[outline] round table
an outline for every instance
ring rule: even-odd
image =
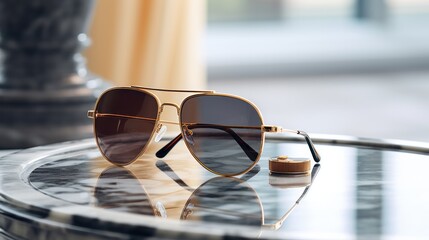
[[[151,239],[225,239],[239,237],[243,239],[344,239],[360,237],[377,238],[424,238],[429,235],[429,230],[426,218],[429,214],[429,196],[426,185],[429,179],[426,169],[429,164],[429,145],[425,143],[373,140],[334,136],[315,136],[314,141],[322,159],[319,165],[313,163],[311,172],[303,175],[272,175],[268,169],[268,159],[280,155],[287,155],[291,157],[311,157],[308,147],[298,139],[282,136],[267,138],[263,155],[257,167],[247,174],[233,178],[220,177],[208,172],[195,161],[182,142],[163,159],[156,158],[154,153],[167,142],[151,143],[151,147],[139,160],[124,168],[115,167],[102,158],[94,141],[89,139],[32,148],[0,157],[0,234],[6,239],[130,239],[147,237]]]

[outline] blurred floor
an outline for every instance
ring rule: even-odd
[[[361,75],[290,77],[282,79],[213,79],[209,81],[208,87],[219,92],[229,93],[241,96],[254,102],[260,109],[263,115],[265,124],[271,124],[280,125],[286,128],[304,130],[310,133],[337,134],[371,138],[398,139],[429,142],[429,72],[409,72],[407,73],[385,73]]]

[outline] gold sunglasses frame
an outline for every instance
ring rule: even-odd
[[[163,123],[184,126],[181,117],[183,105],[188,99],[200,96],[222,96],[237,99],[245,102],[251,105],[256,111],[261,122],[261,127],[243,126],[230,126],[228,127],[249,128],[260,128],[261,132],[261,142],[258,154],[253,164],[246,169],[238,173],[230,174],[223,174],[208,168],[194,153],[186,140],[184,140],[186,146],[191,154],[197,162],[207,170],[217,175],[228,177],[244,174],[253,168],[259,161],[262,155],[265,142],[265,133],[279,133],[284,132],[296,134],[304,136],[307,143],[313,156],[313,158],[316,162],[320,162],[320,157],[308,135],[304,131],[285,129],[279,126],[269,125],[265,125],[260,111],[258,107],[250,101],[242,97],[229,94],[217,93],[212,90],[194,90],[168,89],[152,88],[137,86],[133,86],[129,87],[117,87],[111,88],[103,92],[97,100],[94,109],[96,109],[101,98],[107,92],[120,89],[130,89],[148,94],[156,100],[157,104],[157,119],[152,119],[141,117],[131,116],[116,114],[109,114],[97,113],[96,110],[89,110],[87,114],[88,117],[93,119],[93,129],[97,145],[103,157],[111,163],[118,166],[125,166],[130,164],[137,160],[145,152],[156,133],[159,131]],[[95,118],[104,116],[112,116],[136,119],[154,120],[155,124],[148,141],[136,157],[125,164],[116,163],[111,161],[104,153],[101,149],[96,133]],[[176,103],[167,102],[162,104],[158,96],[150,91],[161,92],[189,93],[191,95],[183,99],[179,107]],[[164,109],[164,106],[172,106],[176,108],[179,119],[179,123],[170,121],[160,120],[160,116]],[[180,140],[178,137],[185,139],[183,127],[180,127],[180,134],[163,148],[168,147],[167,153],[174,147],[177,142],[173,142],[177,139]],[[185,123],[188,125],[191,123]]]

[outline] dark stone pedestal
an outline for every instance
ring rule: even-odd
[[[86,33],[94,4],[94,0],[0,0],[0,148],[21,148],[62,141],[85,138],[92,136],[92,123],[86,116],[87,110],[92,109],[99,93],[108,86],[105,82],[89,73],[85,67],[85,60],[79,52],[90,43]]]

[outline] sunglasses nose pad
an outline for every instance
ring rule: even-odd
[[[184,136],[188,143],[192,145],[193,146],[194,144],[194,140],[192,134],[193,136],[193,132],[190,129],[189,130],[187,126],[184,126]]]
[[[167,127],[161,124],[160,124],[157,130],[156,131],[155,139],[154,140],[155,142],[159,142],[162,138],[166,132],[167,131]]]
[[[192,215],[193,214],[193,210],[192,210],[194,206],[191,202],[190,204],[187,205],[183,215],[183,218],[186,219]]]
[[[155,206],[157,214],[161,217],[165,219],[166,217],[167,219],[167,214],[166,210],[164,206],[161,202],[158,201]]]

